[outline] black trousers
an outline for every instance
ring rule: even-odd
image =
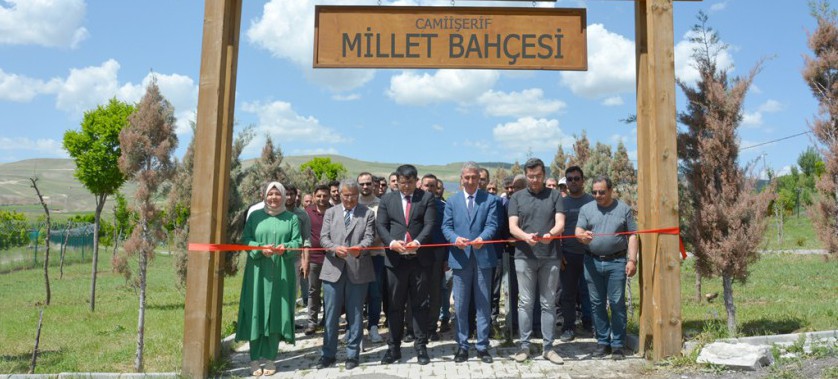
[[[584,276],[584,254],[565,253],[566,266],[560,277],[561,285],[561,292],[560,296],[561,302],[561,311],[563,318],[563,324],[562,331],[570,329],[574,331],[576,323],[576,306],[580,283],[580,278]]]
[[[416,338],[414,342],[414,347],[426,346],[428,338],[426,332],[428,324],[429,306],[430,301],[429,296],[431,272],[431,266],[423,267],[418,260],[408,260],[402,259],[398,266],[386,268],[388,280],[387,295],[389,302],[389,306],[387,322],[390,333],[388,343],[390,350],[396,350],[400,348],[404,330],[404,315],[406,306],[411,307],[413,328]]]
[[[429,293],[428,324],[425,332],[428,336],[438,330],[438,322],[441,306],[441,291],[443,275],[444,275],[443,268],[444,261],[440,260],[435,260],[429,272]],[[412,323],[413,316],[412,307],[407,307],[405,311],[405,317],[406,333],[415,335]],[[410,297],[408,292],[408,299]],[[444,249],[441,247],[438,249]]]

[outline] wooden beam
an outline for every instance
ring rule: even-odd
[[[650,224],[650,194],[646,193],[651,189],[651,184],[648,165],[651,159],[650,154],[650,110],[652,101],[649,97],[648,48],[648,42],[646,24],[646,0],[640,0],[635,3],[636,72],[637,116],[638,175],[638,226],[642,229],[648,228]],[[652,311],[651,307],[653,275],[655,256],[655,248],[653,236],[648,234],[640,234],[641,246],[638,275],[638,284],[640,292],[639,333],[639,353],[645,356],[651,347],[652,337]]]
[[[233,123],[237,62],[241,13],[241,0],[206,0],[200,74],[194,168],[189,241],[196,243],[223,243],[225,238]],[[223,255],[209,252],[189,252],[187,267],[186,300],[184,316],[184,327],[182,375],[195,378],[207,378],[210,361],[218,358],[220,351],[220,331],[223,288]]]
[[[638,0],[637,5],[637,25],[638,77],[638,151],[639,189],[638,193],[639,225],[641,229],[674,227],[679,225],[677,175],[677,132],[675,100],[673,0]],[[641,350],[646,352],[648,347],[648,335],[652,335],[652,359],[657,360],[680,354],[682,342],[680,295],[680,261],[678,237],[671,235],[654,235],[643,239],[643,287],[641,333]]]

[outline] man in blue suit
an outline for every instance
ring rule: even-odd
[[[490,299],[493,269],[498,264],[494,246],[482,244],[495,236],[497,229],[497,198],[483,190],[479,190],[479,168],[475,162],[466,162],[461,171],[461,182],[463,190],[448,198],[445,208],[442,226],[443,234],[448,242],[456,245],[449,248],[449,266],[453,271],[453,282],[457,323],[457,337],[458,349],[454,358],[455,362],[465,362],[468,358],[469,343],[468,339],[470,319],[468,315],[469,304],[474,300],[477,316],[477,355],[485,364],[494,361],[488,351],[491,313]]]

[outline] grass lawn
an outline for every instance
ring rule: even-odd
[[[36,373],[83,372],[132,372],[136,345],[138,306],[138,294],[127,285],[121,275],[110,272],[109,253],[101,253],[97,289],[96,312],[89,312],[90,264],[73,264],[65,267],[64,279],[58,280],[57,270],[51,270],[52,303],[45,311]],[[149,372],[180,372],[185,293],[177,291],[172,257],[158,254],[149,267],[149,273],[145,333],[145,369]],[[40,309],[45,295],[42,270],[23,270],[0,275],[0,352],[0,373],[27,373]],[[222,329],[230,325],[237,315],[241,280],[239,276],[225,279],[225,287]]]
[[[838,329],[838,260],[834,259],[827,261],[820,255],[764,254],[751,268],[751,275],[745,284],[734,282],[734,300],[736,308],[737,326],[740,336],[767,335]],[[710,304],[705,300],[696,303],[694,282],[695,276],[693,261],[689,259],[682,264],[681,287],[683,331],[685,339],[700,338],[704,340],[728,337],[726,324],[727,316],[724,305],[721,278],[704,279],[701,294],[718,293],[718,297]],[[635,313],[630,322],[630,331],[637,333],[636,321],[639,308],[637,279],[632,278],[632,288]]]
[[[778,223],[776,217],[771,217],[768,222],[760,249],[769,250],[802,250],[824,249],[823,245],[813,228],[812,223],[805,211],[801,211],[800,218],[794,215],[790,216],[786,216],[784,220],[782,241],[778,241]]]

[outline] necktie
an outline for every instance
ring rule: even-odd
[[[410,199],[411,200],[409,195],[405,195],[404,197],[406,202],[405,209],[405,225],[406,227],[409,225],[411,205]],[[412,239],[409,232],[410,231],[406,232],[405,242],[411,242]]]
[[[351,220],[351,214],[350,210],[345,210],[344,223],[346,228],[347,226],[347,229],[349,225]]]
[[[467,208],[468,212],[470,218],[474,216],[474,196],[468,196]]]

